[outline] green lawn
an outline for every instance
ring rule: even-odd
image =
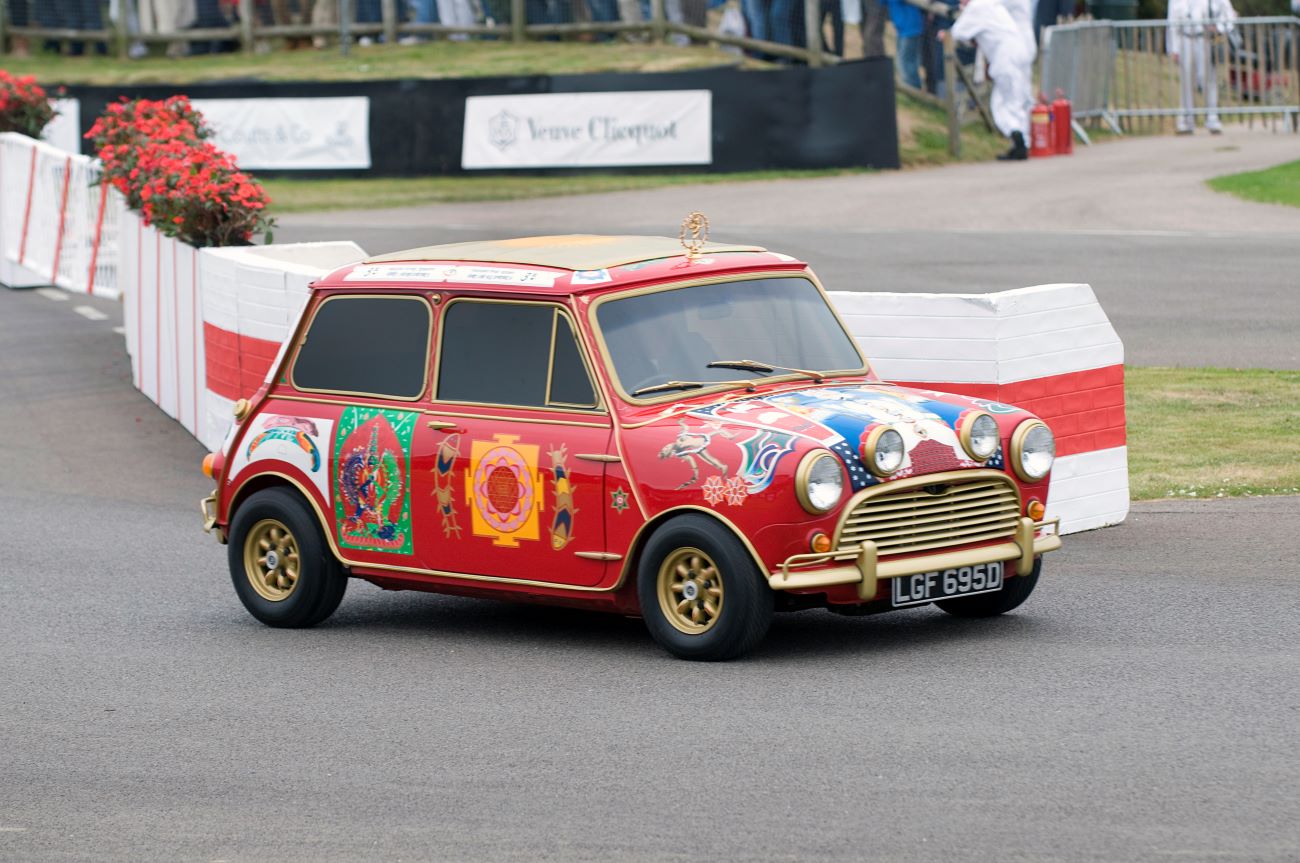
[[[1164,498],[1210,498],[1249,495],[1300,494],[1300,371],[1239,370],[1207,368],[1127,368],[1126,373],[1128,436],[1131,495],[1134,500]]]
[[[716,48],[701,46],[681,47],[643,43],[584,43],[538,42],[513,43],[507,40],[473,40],[461,42],[442,41],[408,46],[356,46],[346,58],[336,48],[287,50],[250,55],[240,53],[179,58],[154,57],[129,61],[100,57],[62,57],[42,55],[21,59],[9,56],[0,58],[0,67],[16,74],[34,74],[41,84],[108,84],[187,83],[229,79],[342,81],[405,78],[439,78],[611,72],[659,72],[740,64],[740,58]]]
[[[1294,161],[1263,170],[1221,176],[1209,180],[1208,184],[1215,190],[1228,193],[1250,201],[1279,204],[1300,207],[1300,161]]]

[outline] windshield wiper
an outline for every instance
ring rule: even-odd
[[[791,373],[800,374],[811,378],[816,382],[821,383],[826,377],[823,373],[815,371],[782,366],[745,359],[740,360],[720,360],[707,363],[707,368],[726,368],[742,370],[750,370],[762,373],[770,373],[778,370]]]
[[[636,397],[648,393],[681,389],[696,389],[704,387],[704,383],[692,381],[668,381],[663,383],[640,388],[631,392],[630,395]]]

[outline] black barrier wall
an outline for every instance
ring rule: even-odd
[[[226,82],[202,84],[113,87],[67,85],[67,96],[80,100],[83,135],[109,102],[121,97],[158,99],[181,93],[194,98],[300,98],[366,95],[370,100],[370,142],[372,166],[368,171],[315,171],[311,174],[395,176],[478,173],[460,168],[465,99],[471,96],[699,89],[711,90],[713,162],[709,166],[673,167],[677,171],[726,172],[767,169],[853,167],[898,168],[899,160],[892,59],[876,58],[823,68],[789,67],[767,72],[722,68],[681,72],[357,82]],[[664,171],[652,168],[583,169],[603,171]],[[529,173],[573,173],[577,168],[559,170],[528,169]],[[257,171],[265,176],[298,172]]]

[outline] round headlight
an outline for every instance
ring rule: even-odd
[[[972,419],[963,424],[960,435],[963,446],[970,455],[976,460],[983,461],[992,456],[998,447],[999,439],[999,429],[996,420],[990,415],[986,413],[980,413]]]
[[[1030,420],[1021,424],[1013,434],[1011,447],[1012,465],[1018,475],[1026,481],[1035,482],[1046,476],[1051,469],[1055,458],[1055,446],[1054,437],[1046,425],[1037,420]]]
[[[838,458],[828,451],[820,450],[805,456],[798,469],[796,477],[796,492],[801,505],[810,513],[818,515],[828,512],[838,504],[842,496],[844,487],[844,473]]]
[[[905,446],[901,433],[892,428],[883,426],[873,429],[864,442],[860,453],[868,468],[878,476],[884,477],[896,472],[903,463]]]

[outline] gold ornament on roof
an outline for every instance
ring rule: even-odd
[[[688,260],[692,260],[699,255],[708,240],[709,224],[707,217],[701,212],[693,211],[683,220],[679,236],[681,243],[686,250]]]

